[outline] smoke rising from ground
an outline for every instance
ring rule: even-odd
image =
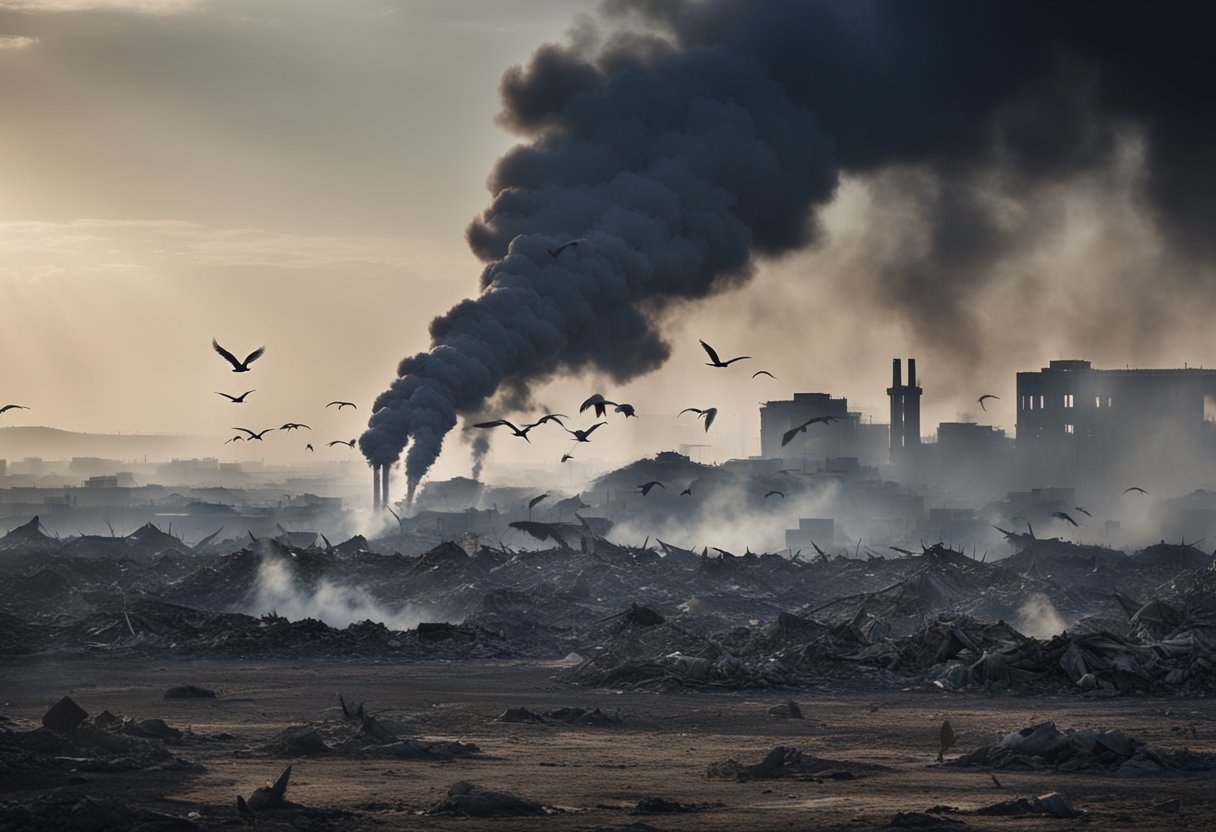
[[[339,628],[367,620],[382,623],[391,630],[407,630],[416,627],[420,621],[435,621],[444,620],[442,616],[411,606],[392,610],[376,601],[364,588],[332,582],[323,578],[310,588],[301,583],[289,560],[265,554],[259,564],[253,614],[260,615],[274,612],[290,620],[313,618],[324,622],[332,627]]]
[[[1215,76],[1203,37],[1206,7],[1186,7],[1186,14],[1150,15],[1136,4],[901,2],[804,2],[800,0],[716,0],[701,2],[614,0],[562,45],[548,45],[503,77],[501,123],[527,140],[502,158],[489,178],[492,204],[468,229],[469,245],[486,264],[480,297],[460,303],[431,324],[432,348],[401,362],[398,379],[379,398],[360,447],[372,463],[394,462],[410,442],[406,468],[411,488],[430,469],[456,420],[499,394],[510,406],[526,402],[533,385],[561,374],[595,372],[621,383],[659,368],[670,353],[658,324],[679,302],[710,296],[749,278],[755,257],[776,257],[815,239],[815,212],[833,198],[841,174],[895,189],[917,230],[916,245],[877,270],[872,307],[896,308],[905,321],[940,335],[944,351],[974,355],[988,324],[973,301],[999,283],[1032,288],[1034,275],[1011,275],[992,266],[1020,244],[1028,220],[1017,211],[1017,199],[1110,165],[1130,136],[1141,143],[1139,196],[1165,245],[1180,258],[1210,255],[1213,238],[1202,231],[1216,199],[1216,168],[1201,150],[1215,129],[1207,103]],[[581,241],[555,256],[556,245]]]
[[[1020,608],[1015,626],[1023,634],[1040,639],[1049,639],[1064,632],[1067,626],[1049,598],[1040,592],[1028,598]]]

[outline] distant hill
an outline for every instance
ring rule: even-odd
[[[102,434],[80,433],[39,426],[0,427],[0,459],[19,460],[28,457],[40,457],[46,459],[68,459],[74,457],[97,457],[113,459],[137,459],[146,456],[159,460],[175,457],[207,455],[206,449],[215,444],[199,436],[151,434]],[[213,446],[210,455],[215,455]]]

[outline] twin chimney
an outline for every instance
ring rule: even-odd
[[[390,465],[373,465],[373,510],[379,510],[387,508],[389,504],[389,479]]]

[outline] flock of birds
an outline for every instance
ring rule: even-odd
[[[256,431],[246,427],[233,427],[232,430],[240,432],[223,443],[263,441],[267,433],[280,431],[289,433],[296,430],[313,430],[308,424],[297,422],[287,422],[278,428],[271,427]],[[213,338],[212,344],[213,350],[230,364],[234,373],[246,373],[251,371],[250,365],[265,354],[265,347],[260,347],[241,360],[222,346]],[[216,390],[215,393],[233,404],[244,404],[250,394],[256,392],[256,389],[249,389],[237,396]],[[356,403],[346,401],[337,400],[327,403],[326,408],[336,407],[338,412],[347,407],[358,410]],[[355,449],[356,439],[349,440],[334,440],[327,443],[327,447],[340,445]],[[312,442],[305,444],[305,451],[316,452]]]
[[[574,458],[573,453],[579,443],[587,443],[594,432],[609,422],[598,421],[583,429],[571,429],[561,420],[572,418],[564,414],[546,413],[534,422],[518,425],[506,419],[498,419],[475,423],[471,427],[478,429],[491,429],[506,427],[513,435],[530,443],[529,432],[547,423],[554,423],[574,439],[574,444],[559,459],[564,463]],[[610,401],[599,393],[594,393],[581,403],[578,412],[582,414],[590,410],[595,418],[603,420],[608,418],[609,409],[625,418],[638,418],[633,404]],[[722,360],[716,350],[703,339],[700,344],[710,360],[705,364],[711,368],[726,369],[736,362],[752,359],[745,355]],[[687,407],[678,414],[693,413],[703,422],[704,431],[708,432],[719,412],[717,407]],[[786,433],[783,440],[783,446],[789,443],[797,433],[806,431],[812,424],[836,422],[835,416],[813,418]],[[658,481],[651,481],[638,486],[640,493],[646,497],[656,487],[666,490],[666,485]],[[555,258],[563,251],[586,241],[574,240],[548,252]],[[753,379],[763,375],[775,380],[776,376],[768,370],[758,370],[751,375]],[[681,496],[692,496],[692,484],[680,492]],[[764,498],[776,495],[786,497],[781,491],[769,491]],[[536,502],[548,495],[542,495]]]

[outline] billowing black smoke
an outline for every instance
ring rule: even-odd
[[[541,47],[526,67],[509,69],[502,82],[502,124],[527,139],[500,160],[489,180],[493,204],[468,228],[469,245],[485,262],[481,292],[431,323],[432,349],[402,361],[397,380],[379,398],[360,446],[371,463],[393,463],[410,442],[406,465],[411,490],[435,460],[459,415],[480,408],[496,393],[523,401],[531,385],[554,375],[592,369],[621,382],[660,367],[670,352],[654,322],[666,305],[711,294],[747,278],[754,257],[779,255],[807,244],[814,235],[814,210],[832,198],[840,171],[864,175],[914,167],[937,184],[920,204],[934,229],[931,251],[884,279],[928,315],[969,291],[975,264],[1004,245],[999,229],[977,209],[968,183],[995,164],[1032,184],[1102,164],[1120,131],[1135,129],[1146,139],[1146,196],[1163,230],[1181,248],[1205,256],[1216,250],[1216,237],[1205,230],[1216,204],[1216,168],[1212,160],[1214,57],[1206,42],[1216,13],[1206,4],[1153,7],[1143,3],[806,0],[608,0],[596,22],[582,24],[566,45]],[[580,240],[555,256],[558,244]]]

